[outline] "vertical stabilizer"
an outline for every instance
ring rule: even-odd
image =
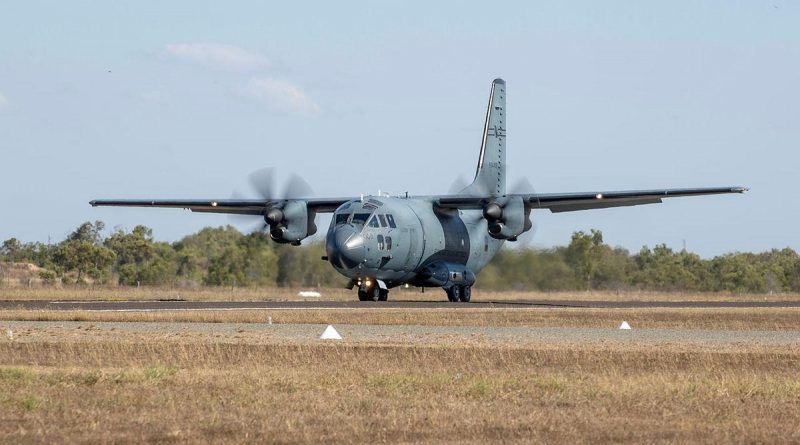
[[[460,193],[472,196],[499,196],[506,194],[506,158],[505,149],[506,127],[506,115],[505,104],[506,88],[505,81],[499,78],[493,81],[487,110],[475,180]]]

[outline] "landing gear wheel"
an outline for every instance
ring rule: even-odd
[[[388,293],[389,293],[388,289],[379,289],[379,296],[378,300],[381,301],[387,301],[388,297]]]
[[[378,286],[374,286],[374,287],[368,290],[367,292],[369,297],[368,300],[371,301],[379,301],[380,299],[381,294],[381,290]]]
[[[367,291],[360,289],[358,291],[358,295],[359,301],[370,301],[371,299],[368,294]]]
[[[448,297],[449,301],[453,302],[457,302],[460,300],[461,296],[460,287],[458,286],[453,286],[446,290]]]
[[[471,296],[471,286],[464,286],[461,297],[461,301],[464,302],[470,302]]]

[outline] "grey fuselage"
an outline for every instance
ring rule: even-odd
[[[504,242],[488,235],[486,220],[480,210],[435,209],[432,198],[366,197],[360,200],[349,201],[335,210],[326,238],[326,250],[328,259],[337,271],[354,280],[373,279],[382,281],[389,288],[408,283],[417,286],[447,287],[457,284],[471,285],[475,281],[474,277],[495,255]]]

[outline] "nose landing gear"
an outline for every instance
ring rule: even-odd
[[[387,301],[388,297],[388,289],[382,289],[376,285],[368,288],[362,287],[358,289],[358,295],[359,301]]]
[[[447,294],[449,302],[469,302],[471,298],[471,286],[464,286],[454,285],[449,288],[445,290]]]

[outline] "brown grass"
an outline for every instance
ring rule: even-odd
[[[616,327],[624,319],[637,328],[703,329],[714,330],[759,330],[800,331],[800,308],[668,309],[664,308],[642,309],[539,308],[485,309],[383,309],[366,309],[294,310],[289,309],[251,310],[193,310],[126,312],[116,312],[57,310],[0,310],[0,320],[43,321],[147,322],[255,323],[265,323],[271,318],[273,323],[312,324],[403,325],[443,326],[500,326],[601,328]]]
[[[214,287],[182,288],[162,287],[70,286],[68,287],[40,287],[26,288],[12,287],[0,288],[0,300],[137,300],[178,299],[198,301],[276,301],[297,300],[356,301],[355,291],[340,288],[311,289],[307,288],[230,288]],[[534,291],[518,291],[499,292],[475,290],[472,297],[476,301],[555,300],[600,300],[623,301],[633,300],[642,301],[796,301],[800,299],[800,295],[779,293],[773,294],[694,293],[670,292],[628,291],[615,292],[605,291],[544,292]],[[406,289],[399,288],[391,290],[390,299],[412,301],[446,301],[446,297],[442,289],[427,289],[425,293],[415,288]],[[318,290],[323,295],[318,298],[298,297],[299,290]]]
[[[797,373],[800,351],[783,351],[690,352],[675,346],[648,350],[593,349],[576,345],[533,348],[402,346],[320,344],[292,345],[271,344],[127,342],[95,343],[53,342],[17,343],[0,341],[0,442],[163,442],[196,443],[221,442],[318,443],[432,442],[436,443],[537,442],[647,443],[728,442],[787,443],[800,441],[800,380]]]

